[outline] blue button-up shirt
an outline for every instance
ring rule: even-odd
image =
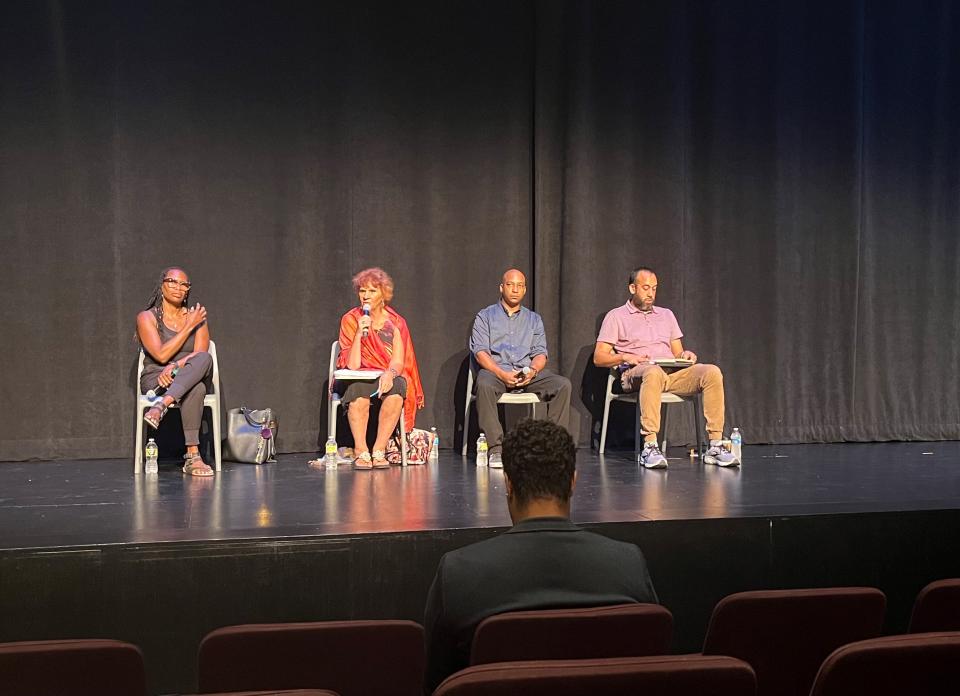
[[[480,311],[474,321],[470,343],[470,350],[474,356],[480,351],[487,352],[502,370],[521,369],[531,364],[533,358],[538,355],[547,355],[547,348],[543,323],[539,314],[521,306],[518,312],[509,315],[501,303],[497,302]]]

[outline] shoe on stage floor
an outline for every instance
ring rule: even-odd
[[[654,469],[665,468],[668,466],[667,460],[660,450],[656,442],[649,442],[644,445],[643,450],[640,456],[640,463],[646,468]]]
[[[723,467],[736,466],[740,464],[740,462],[733,453],[729,452],[718,443],[717,444],[711,443],[710,448],[704,453],[703,458],[704,463]]]

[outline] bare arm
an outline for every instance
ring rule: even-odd
[[[395,327],[392,342],[392,348],[391,359],[387,370],[381,374],[379,382],[379,389],[381,396],[392,388],[395,377],[400,375],[403,369],[404,361],[404,347],[400,327]]]
[[[357,331],[353,338],[348,355],[347,364],[348,369],[355,370],[359,370],[361,367],[361,343],[362,329],[358,326]]]
[[[675,358],[687,359],[697,363],[697,355],[691,351],[683,349],[682,343],[681,339],[672,339],[670,343],[671,350]]]
[[[515,373],[504,370],[499,367],[490,354],[485,351],[481,350],[475,353],[475,358],[480,367],[489,371],[495,375],[508,386],[512,387],[516,385],[516,377]]]
[[[144,350],[159,364],[167,364],[180,350],[195,328],[204,323],[206,319],[206,309],[198,305],[188,311],[184,327],[174,337],[163,343],[156,324],[156,315],[148,310],[141,312],[137,318],[137,333]],[[204,351],[209,346],[209,333],[204,325],[202,329],[205,333],[203,347]]]
[[[205,322],[196,330],[194,344],[195,350],[187,355],[177,360],[172,361],[165,367],[172,368],[183,368],[191,358],[201,353],[209,352],[209,345],[210,341],[208,324]],[[160,378],[160,386],[167,387],[172,383],[172,378],[166,369]]]
[[[648,355],[635,355],[627,353],[620,353],[616,352],[612,344],[598,341],[596,344],[593,357],[594,364],[598,367],[605,368],[613,368],[625,363],[631,365],[635,365],[639,363],[650,359]]]

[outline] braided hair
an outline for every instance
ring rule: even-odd
[[[169,272],[173,270],[178,270],[186,274],[185,270],[177,266],[173,266],[164,269],[144,309],[153,313],[156,319],[156,324],[158,332],[160,334],[163,320],[163,301],[162,288],[163,282]],[[188,306],[190,290],[188,289],[185,295],[181,306]],[[137,338],[139,342],[139,336]]]

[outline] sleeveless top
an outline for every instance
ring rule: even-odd
[[[143,374],[147,375],[161,372],[166,364],[160,364],[152,357],[148,351],[144,350],[144,367]],[[180,360],[194,351],[196,329],[195,328],[184,343],[180,350],[171,360]],[[168,327],[161,320],[159,333],[160,335],[161,343],[165,343],[175,337],[178,332],[173,330]]]

